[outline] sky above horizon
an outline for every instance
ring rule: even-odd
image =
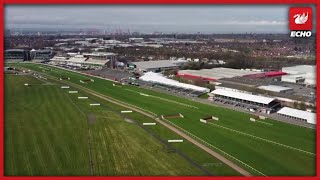
[[[76,5],[5,5],[5,28],[26,29],[30,28],[39,30],[46,29],[56,30],[69,29],[78,30],[92,28],[100,29],[109,32],[115,31],[115,29],[121,29],[126,32],[128,29],[132,32],[137,31],[143,33],[159,32],[172,33],[247,33],[288,33],[288,10],[290,6],[286,5],[262,5],[258,6],[250,5],[172,5],[158,5],[156,6],[146,5]]]

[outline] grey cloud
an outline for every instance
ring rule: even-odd
[[[179,31],[188,32],[206,32],[223,31],[227,32],[231,31],[248,32],[262,31],[279,32],[287,32],[287,22],[288,6],[234,6],[220,5],[194,6],[178,5],[170,6],[140,6],[136,5],[132,6],[127,5],[125,6],[103,5],[99,6],[95,5],[90,6],[68,5],[41,6],[31,5],[26,6],[20,5],[9,5],[5,7],[5,23],[6,27],[15,28],[41,27],[78,28],[89,28],[93,27],[98,28],[106,28],[124,27],[133,29],[144,32],[155,30],[167,32],[175,32]]]

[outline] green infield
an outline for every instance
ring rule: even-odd
[[[137,125],[147,121],[154,121],[134,112],[125,116],[119,112],[124,108],[105,101],[74,88],[62,89],[59,82],[52,81],[38,80],[31,76],[13,75],[5,75],[5,175],[133,175],[240,175],[229,167],[205,153],[187,141],[180,146],[173,145],[169,146],[157,139],[179,138],[179,136],[161,126],[157,125],[155,131],[159,137],[150,136],[153,131],[147,131]],[[78,99],[78,97],[88,97],[88,99]],[[90,104],[100,104],[97,106],[90,106]],[[78,93],[68,93],[73,90]]]
[[[164,120],[179,128],[221,154],[238,164],[242,166],[255,175],[315,175],[315,130],[292,125],[269,119],[258,122],[251,122],[249,119],[252,115],[223,108],[203,104],[190,100],[133,86],[121,85],[113,86],[114,82],[94,77],[90,77],[95,82],[84,84],[79,81],[90,76],[42,65],[39,65],[23,63],[14,65],[27,68],[58,78],[62,76],[69,77],[71,80],[62,80],[64,81],[79,85],[126,103],[143,108],[146,112],[155,113],[158,117],[163,116],[181,113],[185,118],[171,118]],[[208,116],[215,116],[219,117],[219,121],[212,121],[206,124],[200,122],[199,120]],[[49,70],[42,72],[43,68],[48,68]]]

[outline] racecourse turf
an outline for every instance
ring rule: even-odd
[[[196,167],[191,163],[200,164],[219,164],[218,168],[206,167],[211,175],[239,175],[233,170],[206,154],[201,155],[202,151],[198,148],[186,143],[184,147],[192,149],[200,154],[194,157],[187,155],[191,160],[187,160],[177,153],[169,151],[167,147],[135,124],[124,120],[123,116],[119,113],[122,108],[99,99],[80,91],[76,94],[69,94],[68,91],[77,89],[61,89],[59,83],[52,81],[41,81],[29,76],[13,75],[5,75],[5,175],[18,175],[22,176],[29,175],[121,175],[207,175],[206,172]],[[146,118],[134,112],[132,119],[140,121]],[[164,128],[164,133],[172,138],[180,138],[173,133]],[[88,96],[89,99],[78,100],[77,96]],[[101,106],[90,106],[89,103],[101,103]],[[25,82],[32,86],[24,86]],[[95,117],[88,120],[88,116]],[[194,159],[199,157],[203,159]]]
[[[183,114],[186,118],[169,119],[167,120],[183,130],[188,132],[215,150],[248,170],[255,175],[315,175],[315,130],[301,127],[269,119],[262,121],[273,125],[248,121],[252,115],[223,108],[208,105],[166,94],[131,86],[112,86],[113,82],[91,77],[90,78],[94,79],[94,83],[83,84],[78,81],[88,77],[80,74],[46,66],[30,64],[18,64],[21,66],[57,77],[63,75],[71,78],[70,82],[80,85],[100,93],[139,107],[152,112],[158,115],[174,114],[179,113]],[[221,120],[206,124],[200,123],[199,119],[210,115],[218,116]],[[45,72],[39,67],[53,69]]]

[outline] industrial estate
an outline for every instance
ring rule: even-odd
[[[23,32],[14,30],[6,30],[5,43],[5,176],[48,175],[150,176],[155,175],[190,176],[314,176],[316,172],[316,131],[316,78],[315,41],[313,37],[297,41],[284,34],[169,34],[158,32],[147,34],[137,32],[133,33],[121,31],[109,32],[94,30],[66,32]]]

